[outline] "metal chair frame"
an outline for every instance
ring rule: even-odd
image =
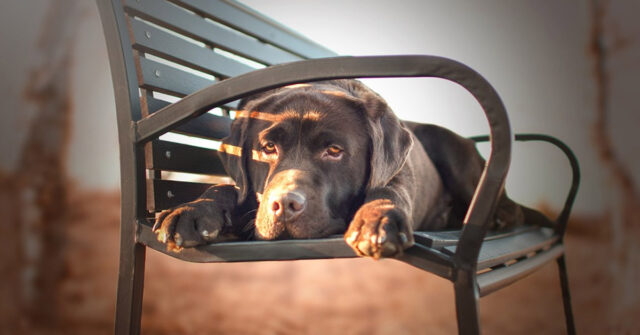
[[[129,16],[136,15],[146,18],[161,17],[163,13],[143,10],[139,0],[97,0],[106,37],[115,94],[119,134],[121,185],[121,239],[115,328],[117,334],[138,334],[140,327],[146,249],[150,248],[183,260],[195,262],[229,262],[357,257],[340,237],[312,240],[233,242],[218,243],[195,248],[186,248],[180,252],[170,251],[151,233],[150,222],[153,214],[149,209],[149,179],[158,176],[148,170],[150,158],[144,147],[163,134],[180,127],[217,106],[232,105],[238,99],[251,94],[290,84],[323,80],[349,78],[434,77],[456,82],[470,92],[482,107],[490,127],[490,136],[475,137],[475,141],[490,141],[491,152],[466,217],[463,230],[454,232],[415,232],[416,243],[399,260],[447,279],[454,284],[458,327],[460,334],[476,334],[480,332],[477,305],[478,299],[523,277],[554,259],[558,264],[568,333],[575,334],[564,254],[563,238],[571,208],[578,188],[579,172],[577,161],[570,149],[560,141],[547,135],[527,134],[515,135],[515,141],[546,141],[558,147],[568,156],[573,172],[573,182],[564,206],[554,229],[527,226],[507,233],[487,233],[509,166],[513,138],[506,110],[496,91],[481,75],[465,65],[446,58],[431,56],[334,57],[303,60],[272,66],[231,77],[200,89],[152,113],[145,113],[145,94],[140,91],[146,88],[141,84],[142,76],[140,50],[133,47],[135,36]],[[210,1],[213,7],[231,11],[219,15],[260,15],[237,4],[229,8],[231,1]],[[262,22],[303,41],[299,36],[264,18]],[[333,56],[319,47],[320,52],[299,58]],[[199,8],[195,0],[176,1],[177,4],[192,3],[188,9]],[[228,119],[219,126],[228,127]],[[169,22],[172,16],[162,20]],[[243,22],[233,21],[236,26]]]

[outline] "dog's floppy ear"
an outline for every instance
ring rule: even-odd
[[[368,90],[365,92],[359,92],[360,98],[364,101],[371,138],[371,159],[370,176],[368,189],[377,188],[386,186],[404,165],[407,159],[411,148],[413,144],[413,140],[410,133],[392,111],[385,101],[374,92]]]
[[[225,169],[227,173],[235,182],[239,190],[238,199],[238,203],[243,203],[251,192],[262,192],[263,184],[268,168],[255,161],[252,162],[254,154],[252,150],[252,142],[253,138],[250,133],[252,125],[254,121],[249,115],[239,115],[246,109],[251,109],[264,97],[270,95],[272,91],[262,92],[243,99],[239,102],[236,113],[236,117],[232,123],[229,135],[223,139],[218,153]]]
[[[235,181],[236,185],[239,189],[238,199],[238,203],[242,202],[246,199],[250,186],[248,173],[248,159],[251,159],[252,155],[250,144],[246,142],[250,119],[248,118],[236,118],[232,123],[229,135],[223,139],[218,153],[225,169],[228,175]]]

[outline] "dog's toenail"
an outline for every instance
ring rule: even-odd
[[[405,233],[401,232],[400,234],[399,232],[399,236],[402,244],[406,244],[408,241],[408,239]]]
[[[358,231],[354,232],[347,238],[347,242],[350,243],[356,242],[355,241],[358,235]]]

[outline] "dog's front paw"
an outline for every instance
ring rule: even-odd
[[[345,235],[345,240],[354,250],[359,256],[369,256],[377,259],[381,257],[391,257],[401,255],[403,250],[413,245],[414,241],[411,226],[408,221],[407,216],[401,211],[388,199],[377,199],[365,204],[358,210]]]
[[[163,211],[157,216],[153,230],[157,235],[158,241],[166,243],[168,250],[178,251],[183,247],[192,247],[208,243],[214,241],[221,233],[224,227],[231,226],[231,219],[229,211],[224,210],[217,205],[214,199],[199,199],[192,202],[181,205],[175,208]]]

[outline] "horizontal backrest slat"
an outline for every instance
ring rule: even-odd
[[[221,140],[229,134],[231,124],[233,120],[227,117],[215,115],[209,113],[205,113],[197,118],[190,120],[174,129],[174,131],[182,134],[218,140]],[[147,103],[149,108],[149,112],[152,113],[168,105],[170,103],[160,100],[151,98],[147,98]]]
[[[255,39],[207,21],[202,17],[193,13],[180,8],[173,4],[163,0],[128,0],[125,8],[129,14],[134,15],[177,32],[181,34],[213,46],[247,58],[266,65],[289,62],[302,59],[301,57]]]
[[[182,65],[223,78],[235,76],[249,72],[256,69],[252,67],[216,53],[212,50],[198,45],[159,29],[141,21],[133,19],[131,24],[134,35],[134,48],[169,60]]]
[[[149,97],[148,99],[147,97],[147,104],[148,110],[150,114],[155,112],[169,105],[171,103],[166,101]],[[234,101],[221,106],[229,110],[233,110],[237,109],[239,101]]]
[[[229,135],[232,120],[228,118],[210,114],[205,114],[178,127],[174,130],[179,133],[218,140],[222,139]]]
[[[210,114],[205,114],[195,119],[191,120],[184,124],[177,127],[175,131],[180,133],[218,140],[220,140],[229,135],[231,124],[234,121],[229,118]]]
[[[162,100],[156,99],[151,97],[147,97],[146,99],[148,111],[149,114],[155,113],[157,111],[171,104],[172,103]]]
[[[158,62],[141,57],[140,62],[142,73],[142,79],[141,88],[150,89],[156,91],[181,96],[185,96],[214,83],[215,81],[192,74]]]
[[[147,179],[147,209],[151,212],[161,211],[162,210],[171,208],[184,203],[192,201],[198,198],[212,184],[165,180],[153,179]]]
[[[228,2],[217,0],[173,0],[172,2],[178,4],[203,16],[224,24],[242,32],[306,58],[318,58],[335,56],[335,54],[327,49],[305,38],[275,22],[266,18],[239,4],[232,2]]]
[[[180,172],[197,174],[218,175],[227,175],[216,150],[160,140],[154,140],[149,144],[152,148],[146,152],[151,157],[147,157],[147,168],[157,170]]]

